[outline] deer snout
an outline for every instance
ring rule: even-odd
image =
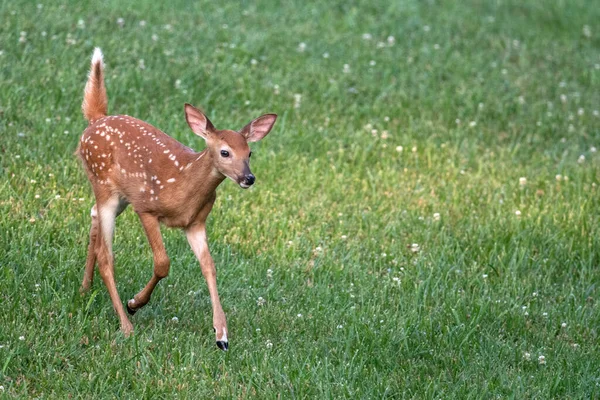
[[[255,181],[255,177],[253,174],[249,173],[250,174],[246,174],[243,179],[240,183],[240,186],[245,189],[248,188],[253,185]]]

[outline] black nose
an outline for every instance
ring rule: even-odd
[[[245,176],[245,180],[244,183],[250,186],[251,185],[253,185],[255,181],[255,176],[253,174],[249,174]]]

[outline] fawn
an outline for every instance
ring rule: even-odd
[[[213,322],[218,348],[228,350],[227,325],[217,290],[215,266],[207,245],[206,220],[216,199],[216,188],[227,176],[245,189],[254,184],[255,178],[249,167],[250,150],[247,143],[259,141],[269,133],[278,117],[274,114],[266,114],[252,121],[238,132],[230,130],[217,130],[203,113],[189,104],[185,105],[186,120],[192,131],[206,141],[206,149],[198,153],[182,144],[148,123],[126,115],[107,116],[107,98],[104,80],[104,65],[102,51],[97,47],[93,53],[90,72],[85,88],[82,111],[89,124],[83,133],[77,150],[92,186],[96,201],[91,210],[92,221],[87,257],[81,291],[86,292],[92,283],[94,266],[97,260],[100,275],[107,288],[114,308],[119,318],[122,332],[128,337],[133,331],[133,326],[126,315],[115,285],[112,243],[116,217],[130,204],[139,216],[153,253],[154,271],[148,284],[127,303],[127,311],[132,315],[149,302],[152,293],[159,281],[168,275],[170,264],[160,232],[160,223],[173,227],[183,228],[192,250],[198,259],[209,290],[213,311]]]

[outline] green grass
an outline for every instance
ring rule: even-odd
[[[223,2],[145,1],[123,6],[121,0],[44,2],[14,1],[0,2],[0,386],[0,397],[39,398],[169,398],[177,395],[184,398],[599,398],[600,242],[600,145],[600,9],[595,1],[432,1]],[[219,288],[230,329],[230,352],[215,348],[209,296],[200,269],[181,231],[163,229],[172,273],[157,288],[150,304],[132,318],[136,335],[126,340],[120,333],[108,294],[97,273],[90,295],[80,297],[78,290],[83,272],[93,197],[82,168],[72,154],[85,124],[79,108],[93,46],[101,46],[106,58],[109,111],[143,118],[196,150],[204,145],[186,126],[182,106],[186,101],[204,108],[217,127],[237,129],[264,112],[280,114],[275,129],[264,141],[253,146],[252,168],[258,183],[247,192],[225,181],[209,221],[209,240],[218,271]],[[118,289],[124,301],[139,291],[151,276],[151,253],[136,215],[130,209],[118,220],[114,247]]]

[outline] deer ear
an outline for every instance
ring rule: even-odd
[[[260,140],[268,134],[272,128],[277,118],[277,114],[266,114],[259,117],[251,122],[243,128],[240,132],[246,139],[249,142],[255,142]]]
[[[199,110],[193,106],[186,103],[185,106],[185,113],[187,122],[190,127],[194,133],[206,140],[215,129],[213,125],[209,119]]]

